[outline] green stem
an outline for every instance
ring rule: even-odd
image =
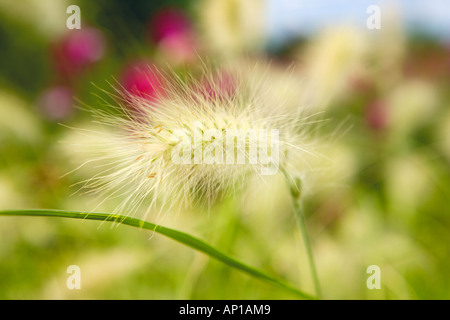
[[[9,216],[29,216],[52,217],[59,217],[91,220],[115,222],[134,227],[150,230],[156,232],[172,239],[201,252],[227,265],[250,275],[254,277],[276,285],[300,297],[311,300],[316,298],[301,291],[291,285],[264,272],[237,260],[229,256],[201,240],[186,233],[158,225],[135,218],[119,215],[104,213],[89,213],[74,211],[52,210],[31,209],[27,210],[8,210],[0,211],[0,215]]]
[[[307,253],[309,265],[311,271],[317,298],[320,299],[321,295],[321,291],[317,271],[315,264],[311,245],[306,226],[303,210],[300,203],[301,199],[301,181],[298,177],[292,180],[284,169],[280,167],[280,170],[283,174],[289,187],[293,206],[296,215],[296,219],[299,226]]]
[[[311,245],[307,231],[303,211],[298,199],[293,196],[292,199],[294,210],[296,214],[296,219],[298,223],[306,249],[308,257],[309,264],[311,271],[315,288],[316,296],[320,299],[321,295],[321,291],[317,271],[315,264]]]

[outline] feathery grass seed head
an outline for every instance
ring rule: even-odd
[[[113,136],[108,135],[108,141],[96,148],[98,155],[93,161],[98,160],[104,170],[86,182],[84,186],[93,191],[108,195],[105,199],[119,197],[122,201],[117,212],[134,215],[144,207],[148,211],[155,207],[167,209],[179,204],[186,205],[194,204],[208,206],[221,197],[232,194],[244,186],[247,175],[265,176],[278,173],[279,167],[294,175],[309,168],[305,157],[314,153],[304,118],[300,117],[300,113],[288,114],[275,105],[269,105],[270,100],[261,94],[270,84],[270,77],[263,79],[254,79],[233,70],[226,75],[232,78],[233,89],[225,94],[213,94],[223,92],[222,84],[213,73],[205,72],[204,79],[187,81],[173,76],[170,82],[166,76],[164,96],[151,100],[138,96],[118,96],[119,107],[111,108],[111,112],[94,110],[99,123],[113,127]],[[134,105],[131,109],[120,106],[120,99]],[[208,83],[207,94],[200,89],[204,83]]]

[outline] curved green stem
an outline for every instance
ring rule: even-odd
[[[0,215],[7,216],[29,216],[52,217],[59,217],[81,219],[102,221],[115,222],[134,227],[150,230],[156,232],[201,252],[229,266],[255,277],[280,287],[305,299],[317,299],[297,289],[291,285],[264,272],[227,255],[203,241],[186,233],[155,224],[135,218],[119,215],[104,213],[88,213],[76,211],[51,210],[39,209],[30,209],[28,210],[8,210],[0,211]]]

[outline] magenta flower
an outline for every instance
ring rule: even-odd
[[[163,78],[156,67],[144,61],[138,61],[129,64],[124,70],[121,76],[121,83],[126,95],[129,95],[147,99],[151,101],[155,101],[159,97],[164,94]]]
[[[53,48],[53,53],[55,57],[56,67],[62,74],[67,75],[80,72],[101,59],[104,55],[105,51],[105,41],[103,35],[99,30],[89,27],[78,30],[72,30],[65,35]]]
[[[156,14],[152,18],[149,23],[150,35],[153,41],[157,43],[166,38],[183,34],[191,33],[192,31],[191,23],[187,16],[181,11],[177,9],[173,8],[169,8],[161,11]]]

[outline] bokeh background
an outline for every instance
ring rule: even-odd
[[[298,93],[307,95],[308,104],[327,119],[319,131],[319,138],[337,140],[326,156],[330,159],[327,173],[313,180],[305,195],[305,210],[324,297],[328,299],[450,299],[450,13],[448,1],[332,1],[270,0],[130,1],[0,0],[0,209],[43,208],[91,210],[98,204],[98,198],[78,193],[73,185],[93,175],[95,168],[88,168],[65,175],[84,161],[66,141],[83,143],[70,127],[95,128],[90,114],[74,107],[81,102],[93,108],[103,108],[102,89],[110,91],[110,82],[118,82],[129,92],[151,96],[158,92],[158,79],[143,66],[173,70],[182,76],[187,68],[199,72],[205,60],[214,65],[236,61],[271,61],[274,85],[298,87]],[[128,227],[65,219],[0,217],[0,299],[296,299],[291,294],[242,274],[166,238]],[[209,210],[194,209],[178,214],[169,214],[159,221],[164,225],[191,233],[250,264],[284,277],[305,291],[314,292],[301,237],[295,223],[288,191],[275,177],[275,186],[250,195],[244,194],[220,201]],[[82,290],[69,290],[66,285],[67,267],[74,264],[81,267]],[[370,30],[366,27],[367,7],[372,4],[381,6],[381,30]],[[66,29],[67,7],[74,4],[81,8],[81,30]],[[368,265],[378,265],[381,269],[381,290],[369,290],[366,286]],[[277,76],[293,66],[294,78],[281,78]],[[98,211],[112,211],[105,203]]]

